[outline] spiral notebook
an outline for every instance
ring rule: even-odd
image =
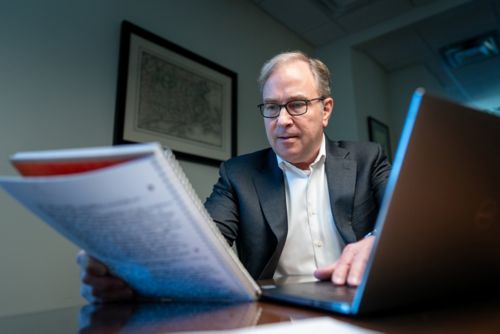
[[[16,153],[10,160],[23,177],[0,177],[0,185],[26,207],[55,230],[94,257],[105,263],[111,270],[142,295],[159,299],[229,301],[254,300],[259,296],[260,290],[228,245],[208,214],[171,151],[164,151],[158,143],[89,148]]]

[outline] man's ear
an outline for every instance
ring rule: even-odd
[[[334,101],[333,98],[329,97],[323,101],[323,127],[326,128],[328,124],[330,118],[333,112],[334,105]]]

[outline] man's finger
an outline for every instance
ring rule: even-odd
[[[114,302],[131,300],[135,295],[133,291],[129,288],[114,289],[108,290],[97,290],[93,287],[86,284],[81,284],[81,295],[91,303],[97,303]]]
[[[84,251],[80,250],[77,255],[76,261],[80,267],[82,271],[88,273],[92,275],[101,276],[108,275],[109,271],[107,267],[102,263],[94,258],[90,256]]]
[[[347,279],[349,285],[358,286],[360,283],[363,275],[366,269],[366,267],[371,251],[375,237],[371,236],[366,238],[359,242],[360,247],[354,256],[352,260],[350,271]]]
[[[134,296],[134,294],[132,290],[128,288],[123,289],[107,291],[106,292],[105,294],[98,294],[94,290],[94,294],[97,300],[103,302],[114,302],[131,300]]]
[[[339,264],[336,269],[333,273],[331,277],[331,280],[334,284],[339,285],[345,285],[347,280],[347,276],[349,271],[349,265],[346,263],[339,263]]]
[[[319,279],[320,280],[330,280],[334,271],[336,267],[337,262],[334,262],[334,263],[328,266],[322,267],[315,270],[314,274],[315,278]]]
[[[89,258],[88,263],[86,268],[86,272],[93,275],[98,276],[106,276],[110,274],[108,268],[102,263],[90,257]]]
[[[347,283],[352,286],[357,286],[359,285],[366,266],[367,260],[367,259],[359,257],[356,257],[351,264],[347,279]]]
[[[87,274],[82,275],[82,283],[92,286],[94,290],[99,291],[114,290],[121,289],[127,286],[121,279],[110,276],[98,276]]]
[[[342,285],[346,284],[348,275],[352,261],[355,255],[355,250],[351,243],[344,248],[344,249],[338,261],[335,269],[332,275],[331,279],[333,283],[338,285]]]

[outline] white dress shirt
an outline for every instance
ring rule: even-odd
[[[283,170],[286,193],[286,201],[288,225],[288,232],[285,244],[274,277],[297,275],[310,275],[319,267],[331,264],[340,256],[344,243],[335,226],[330,204],[330,199],[325,171],[325,162],[326,154],[324,137],[317,157],[308,170],[301,170],[277,156],[278,165]]]

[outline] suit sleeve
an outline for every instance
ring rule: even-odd
[[[236,238],[238,234],[239,210],[238,210],[236,194],[231,184],[228,174],[229,174],[225,164],[223,163],[219,170],[219,178],[217,182],[214,186],[211,194],[207,199],[205,203],[205,207],[223,235],[231,246]]]
[[[377,145],[377,153],[372,166],[371,173],[371,181],[373,192],[379,207],[380,207],[384,194],[391,168],[391,165],[381,145]]]

